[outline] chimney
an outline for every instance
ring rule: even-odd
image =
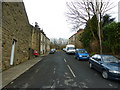
[[[39,23],[35,22],[35,27],[38,28],[39,28],[38,24]]]

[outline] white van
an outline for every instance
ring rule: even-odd
[[[66,45],[66,53],[69,54],[74,54],[75,52],[75,45],[69,44],[70,45]]]

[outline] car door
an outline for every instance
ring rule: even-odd
[[[95,55],[91,57],[90,61],[94,68],[96,68],[97,63],[96,58],[97,60],[97,55]]]
[[[75,54],[75,56],[78,57],[78,51],[76,49]]]
[[[102,65],[102,60],[100,55],[97,55],[94,62],[95,62],[95,69],[96,69],[101,72],[103,66]]]

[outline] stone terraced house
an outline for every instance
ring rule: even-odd
[[[80,41],[79,40],[80,33],[81,34],[85,31],[82,29],[80,29],[76,32],[78,33],[73,34],[69,39],[69,44],[71,44],[75,45],[76,48],[82,48],[83,46],[82,47],[82,42]]]
[[[43,31],[39,28],[35,26],[30,25],[29,22],[26,12],[25,7],[23,2],[2,2],[2,17],[0,19],[2,18],[2,51],[2,70],[5,70],[9,68],[24,62],[34,57],[33,54],[33,50],[37,50],[39,54],[40,55],[44,53],[42,52],[46,53],[46,51],[49,51],[49,45],[50,41],[46,36]],[[44,40],[42,39],[40,38],[44,38]]]

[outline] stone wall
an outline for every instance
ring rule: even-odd
[[[85,31],[82,29],[80,29],[80,30],[69,38],[69,44],[71,44],[75,45],[76,48],[83,48],[82,42],[79,40],[80,35]]]
[[[41,34],[40,28],[39,28],[32,26],[31,25],[32,33],[32,47],[30,47],[34,50],[37,50],[40,55],[40,38],[41,40],[40,32]]]
[[[3,53],[2,58],[2,68],[3,70],[7,69],[12,66],[15,65],[19,64],[25,61],[30,57],[29,53],[29,49],[31,46],[31,35],[32,35],[28,19],[25,9],[23,2],[3,2],[2,5],[2,49]],[[13,39],[15,42],[15,47],[14,60],[14,64],[12,65],[10,65],[10,61],[12,45]]]
[[[0,72],[2,68],[2,13],[0,13]],[[2,12],[2,2],[0,0],[0,12]],[[0,79],[1,81],[1,76]],[[1,85],[1,84],[0,83],[0,85]]]
[[[75,38],[76,36],[76,43],[75,41],[76,45],[76,48],[83,48],[83,45],[81,41],[80,42],[80,38],[81,34],[85,31],[82,29],[80,29],[76,34]]]
[[[32,37],[32,44],[31,49],[33,50],[37,50],[39,54],[40,55],[44,54],[50,50],[50,40],[43,31],[43,30],[40,29],[39,26],[35,25],[35,27],[31,25]],[[31,58],[33,58],[32,54],[31,53]]]
[[[43,31],[41,31],[41,54],[44,54],[45,52],[45,36]]]
[[[49,52],[50,50],[50,39],[46,37],[46,52]]]

